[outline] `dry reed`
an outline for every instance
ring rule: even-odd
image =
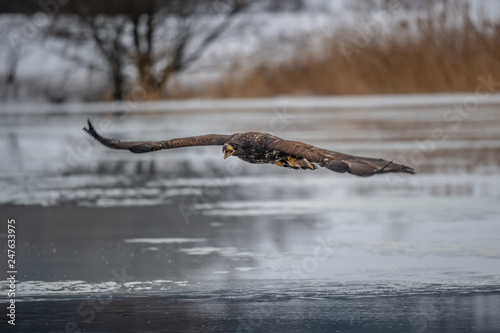
[[[203,93],[204,97],[259,97],[281,95],[337,95],[413,93],[465,92],[474,90],[478,84],[477,77],[491,75],[495,81],[500,81],[500,24],[484,20],[473,22],[466,6],[458,12],[446,8],[440,13],[431,13],[413,22],[402,20],[395,25],[391,33],[372,38],[363,48],[355,48],[350,57],[345,57],[345,46],[356,37],[354,30],[346,28],[325,40],[324,52],[297,55],[294,59],[276,66],[263,63],[250,70],[229,74],[218,84]],[[461,24],[449,24],[454,21]]]

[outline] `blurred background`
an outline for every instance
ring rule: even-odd
[[[70,101],[135,100],[151,100],[177,98],[257,97],[283,95],[323,95],[456,92],[473,91],[478,75],[498,75],[500,12],[498,1],[432,0],[369,0],[334,1],[314,0],[265,0],[111,1],[45,1],[0,2],[1,49],[0,53],[1,101],[8,102],[32,100],[59,103]]]
[[[1,332],[141,332],[150,331],[201,332],[500,332],[500,93],[500,2],[493,0],[345,0],[258,0],[112,1],[42,0],[38,1],[0,1],[0,220],[0,247],[3,258],[7,258],[7,219],[16,219],[17,327],[6,324],[7,307],[0,307]],[[384,175],[362,178],[321,169],[311,172],[248,164],[234,157],[224,160],[220,147],[195,147],[140,155],[105,148],[83,132],[89,117],[102,135],[122,140],[159,140],[211,133],[259,131],[345,153],[391,160],[416,168],[417,175]],[[1,268],[0,302],[10,302],[7,269]]]

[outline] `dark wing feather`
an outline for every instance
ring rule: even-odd
[[[281,151],[297,157],[304,158],[321,166],[337,172],[346,172],[360,176],[370,176],[376,174],[395,172],[402,172],[411,174],[415,173],[413,168],[407,166],[394,163],[381,159],[368,158],[341,153],[316,147],[302,142],[277,139],[269,142],[266,149]]]
[[[196,146],[222,145],[227,141],[230,136],[228,135],[224,135],[214,134],[190,137],[159,141],[143,141],[123,142],[116,140],[102,137],[95,129],[90,120],[88,120],[88,128],[82,128],[98,141],[109,148],[118,149],[126,149],[135,153],[145,153],[165,149],[179,148],[183,147]]]

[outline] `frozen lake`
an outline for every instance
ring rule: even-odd
[[[258,332],[500,332],[500,101],[496,95],[475,108],[465,108],[467,95],[433,97],[297,99],[215,102],[206,101],[132,104],[115,114],[111,105],[0,106],[0,216],[4,222],[0,235],[1,253],[6,258],[7,218],[16,218],[17,306],[17,330],[29,332],[101,331]],[[251,165],[232,157],[224,160],[220,147],[196,147],[138,155],[109,149],[97,144],[81,130],[89,116],[104,135],[122,139],[164,139],[211,133],[260,131],[338,151],[371,157],[379,157],[414,166],[416,176],[384,175],[362,178],[327,170],[295,171],[268,165]],[[7,301],[8,283],[1,282],[1,301]],[[3,305],[0,314],[5,325],[6,310]]]

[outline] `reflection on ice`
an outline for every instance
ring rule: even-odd
[[[334,245],[339,248],[344,247],[365,251],[372,253],[379,253],[383,255],[399,255],[410,256],[433,255],[458,256],[475,256],[489,258],[500,258],[500,243],[496,242],[473,242],[469,243],[457,242],[339,242]]]
[[[440,281],[425,281],[351,282],[331,282],[311,280],[307,283],[295,280],[286,281],[278,280],[259,281],[256,285],[255,281],[243,280],[235,284],[235,288],[231,290],[225,288],[225,283],[220,281],[214,281],[204,284],[193,284],[185,280],[171,280],[160,279],[148,281],[132,281],[121,283],[112,282],[92,283],[76,280],[50,282],[38,281],[20,281],[17,285],[24,298],[17,298],[17,302],[50,300],[56,296],[57,301],[65,298],[74,299],[88,299],[88,294],[99,295],[100,299],[110,299],[119,298],[124,295],[145,296],[163,296],[174,295],[175,299],[193,299],[197,297],[210,297],[216,299],[231,299],[266,300],[270,298],[289,299],[299,299],[308,296],[326,300],[368,298],[379,297],[444,294],[468,294],[490,292],[500,292],[500,285],[491,285],[500,281],[488,279],[481,281],[466,280]],[[212,273],[226,275],[228,271],[219,270]],[[240,271],[248,271],[243,266]],[[3,287],[5,282],[0,282]]]
[[[180,252],[185,253],[189,255],[195,255],[199,256],[201,255],[218,254],[225,257],[247,257],[254,256],[253,252],[243,251],[239,251],[237,248],[231,247],[220,248],[216,247],[195,247],[191,248],[181,248],[177,251]]]
[[[264,298],[314,300],[336,297],[368,297],[450,292],[500,291],[500,176],[500,114],[496,105],[483,105],[455,130],[442,120],[447,104],[403,108],[405,99],[386,107],[371,108],[371,103],[363,102],[354,109],[342,108],[342,101],[308,99],[296,101],[292,99],[261,105],[256,109],[217,110],[212,103],[210,111],[195,101],[189,112],[161,112],[163,103],[151,104],[155,113],[129,115],[125,121],[116,119],[112,134],[118,139],[150,138],[161,139],[209,133],[229,133],[269,129],[274,106],[294,102],[286,112],[294,116],[287,125],[275,130],[275,135],[357,155],[399,159],[416,164],[416,176],[385,175],[363,178],[321,170],[312,172],[288,170],[269,165],[251,165],[236,159],[223,160],[220,147],[200,147],[138,155],[90,144],[87,153],[78,155],[75,147],[90,140],[81,130],[87,116],[27,116],[11,113],[0,122],[0,134],[12,143],[12,128],[16,128],[16,144],[0,144],[0,156],[12,156],[12,164],[0,163],[0,209],[8,208],[20,222],[17,231],[23,240],[18,255],[26,265],[19,282],[20,298],[105,293],[112,296],[131,293],[146,294],[204,295],[241,299]],[[434,142],[432,151],[418,151],[437,127],[446,130],[447,139]],[[329,239],[330,251],[317,252],[319,241]],[[126,272],[128,278],[118,283],[113,272]],[[228,170],[230,162],[237,166],[235,173]],[[422,99],[409,97],[413,105]],[[421,159],[410,158],[416,150]]]
[[[134,238],[132,239],[128,239],[124,240],[124,242],[129,243],[135,243],[156,244],[172,244],[200,242],[205,242],[208,240],[204,238]]]
[[[500,214],[500,207],[496,206],[497,200],[493,198],[484,198],[479,201],[473,201],[465,197],[457,197],[453,198],[445,197],[424,199],[411,197],[407,198],[403,197],[379,198],[356,197],[340,198],[333,197],[327,201],[319,199],[307,200],[284,200],[254,201],[223,201],[207,204],[194,204],[194,208],[203,211],[204,214],[212,216],[248,216],[271,215],[284,215],[289,216],[298,215],[319,214],[334,212],[338,214],[346,213],[367,214],[387,213],[417,216],[424,211],[426,215],[432,215],[438,217],[442,214],[449,214],[448,217],[454,220],[458,217],[468,218],[477,214]]]
[[[168,204],[172,199],[186,197],[203,197],[211,193],[235,192],[239,194],[252,190],[257,186],[257,190],[269,193],[278,192],[280,196],[296,197],[296,193],[302,193],[301,198],[290,202],[270,200],[266,202],[253,202],[246,199],[242,202],[221,202],[194,205],[195,209],[211,209],[210,215],[238,215],[281,214],[283,209],[290,209],[291,214],[312,214],[344,207],[348,210],[354,204],[359,207],[370,206],[370,197],[374,197],[381,209],[391,202],[384,198],[393,197],[406,198],[412,202],[402,202],[410,209],[419,208],[422,203],[433,205],[434,200],[428,197],[459,197],[500,197],[500,177],[493,177],[489,175],[457,173],[441,174],[420,174],[411,177],[396,175],[385,175],[363,179],[348,175],[331,175],[329,171],[315,171],[316,174],[308,175],[300,171],[286,170],[284,174],[264,176],[238,175],[221,178],[206,177],[165,179],[161,177],[149,177],[142,180],[134,181],[122,175],[113,176],[107,175],[97,176],[73,175],[62,178],[44,177],[33,179],[22,177],[0,178],[0,184],[3,190],[0,194],[0,204],[37,205],[51,206],[67,202],[75,202],[79,205],[93,207],[146,206]],[[224,204],[224,212],[214,210]],[[194,200],[194,202],[206,202],[206,200]],[[286,191],[282,188],[286,183]],[[217,198],[213,194],[209,198]],[[419,202],[415,205],[416,197]]]

